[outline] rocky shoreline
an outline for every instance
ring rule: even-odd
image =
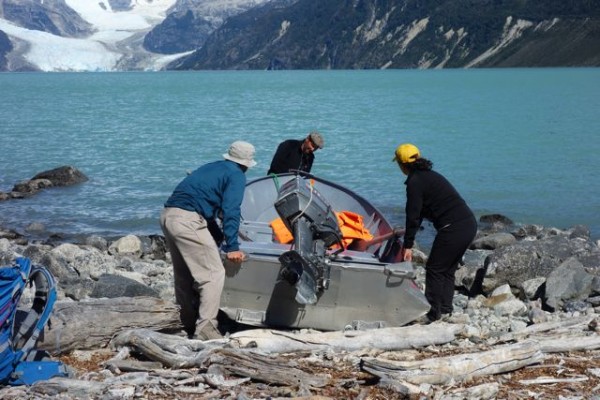
[[[215,351],[237,347],[246,333],[233,326],[224,342],[195,344],[195,355],[213,350],[212,356],[183,369],[164,360],[158,364],[142,351],[142,360],[155,362],[135,370],[115,367],[117,356],[133,339],[119,346],[103,343],[67,350],[54,347],[50,353],[68,363],[75,371],[72,379],[59,378],[29,387],[9,387],[0,389],[0,397],[7,399],[60,397],[65,398],[226,398],[230,399],[279,398],[549,398],[600,398],[600,341],[596,341],[600,309],[600,241],[592,241],[587,227],[578,226],[565,230],[534,225],[518,226],[502,215],[481,217],[478,235],[457,273],[453,315],[441,322],[425,326],[412,325],[400,328],[386,328],[353,334],[337,332],[347,338],[365,334],[381,338],[391,335],[391,345],[381,346],[382,340],[373,342],[360,349],[325,342],[320,346],[268,351],[262,341],[253,336],[254,357],[269,353],[272,361],[276,359],[279,372],[295,367],[293,374],[324,377],[323,381],[293,384],[283,379],[270,381],[275,374],[258,374],[221,366],[221,373],[215,373]],[[59,235],[33,240],[14,231],[0,228],[0,265],[10,265],[18,255],[28,257],[33,263],[46,266],[57,280],[59,304],[86,304],[92,300],[151,298],[163,304],[174,304],[172,267],[163,237],[159,235],[141,237],[130,235],[113,240],[93,235],[66,240]],[[498,346],[523,344],[537,342],[537,354],[528,363],[485,375],[453,376],[445,381],[415,381],[389,369],[390,363],[439,358],[464,354],[484,354]],[[444,331],[451,337],[422,344],[409,343],[410,349],[400,346],[400,339],[416,329],[426,337]],[[425,253],[416,251],[417,282],[423,288]],[[558,351],[549,351],[551,339],[585,346],[560,347]],[[286,332],[290,335],[319,335],[319,332]],[[385,360],[387,372],[381,372],[381,360]],[[195,342],[178,336],[168,335],[188,343]],[[264,330],[249,330],[254,336]],[[169,332],[177,331],[178,326],[170,326]],[[134,351],[125,358],[136,359]],[[130,329],[148,328],[140,324]],[[137,335],[154,335],[146,331]]]

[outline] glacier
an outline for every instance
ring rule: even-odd
[[[220,19],[224,13],[229,15],[240,12],[270,0],[194,0],[130,0],[129,8],[125,10],[114,10],[108,0],[101,1],[81,0],[63,0],[67,5],[92,26],[93,33],[89,37],[81,38],[63,37],[46,32],[24,28],[4,18],[0,18],[0,29],[8,35],[14,47],[13,51],[6,56],[10,60],[19,60],[14,64],[23,64],[23,60],[33,69],[45,72],[62,72],[117,71],[134,70],[155,71],[164,69],[168,63],[193,52],[193,50],[177,54],[166,55],[149,52],[142,48],[143,36],[165,19],[171,10],[194,5],[198,11],[209,13],[215,11],[215,15],[206,15],[207,18]]]

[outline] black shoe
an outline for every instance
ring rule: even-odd
[[[442,314],[434,315],[433,313],[429,312],[426,315],[430,322],[434,322],[440,320],[442,316]]]
[[[443,313],[440,319],[440,320],[444,322],[448,322],[451,318],[452,317],[452,313]]]

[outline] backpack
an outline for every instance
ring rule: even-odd
[[[68,376],[67,368],[60,362],[49,360],[49,356],[46,352],[34,349],[35,344],[48,321],[56,298],[55,280],[45,267],[33,266],[28,258],[18,257],[13,265],[0,267],[0,385],[30,385],[40,380],[44,380],[56,376]],[[21,296],[27,284],[35,286],[35,297],[31,308],[22,322],[17,323],[17,310]]]

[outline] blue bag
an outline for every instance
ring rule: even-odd
[[[69,376],[66,368],[61,362],[45,360],[49,357],[45,352],[34,349],[39,336],[48,322],[54,304],[56,300],[56,292],[54,279],[46,268],[39,266],[33,266],[28,258],[18,257],[13,265],[0,268],[0,385],[27,385],[56,376]],[[35,286],[35,296],[32,306],[24,320],[17,326],[15,322],[19,303],[21,295],[27,284]]]

